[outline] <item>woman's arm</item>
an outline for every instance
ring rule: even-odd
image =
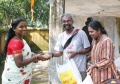
[[[112,62],[114,59],[113,55],[114,57],[114,46],[111,40],[109,39],[107,40],[105,40],[102,45],[102,50],[101,48],[102,52],[101,50],[102,60],[101,61],[95,64],[98,68],[103,68],[101,67],[105,68],[105,66],[109,66]]]
[[[17,67],[19,68],[27,65],[31,63],[32,62],[40,60],[43,60],[44,59],[41,54],[36,54],[38,55],[32,56],[32,57],[27,59],[23,59],[23,57],[21,53],[19,54],[14,54],[14,59]]]
[[[91,55],[90,55],[88,56],[87,57],[87,62],[91,60]]]

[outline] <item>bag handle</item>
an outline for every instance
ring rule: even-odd
[[[79,29],[76,29],[73,33],[71,37],[67,40],[63,48],[64,49],[69,45],[72,40],[73,37],[78,33]]]

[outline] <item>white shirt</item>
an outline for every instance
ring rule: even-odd
[[[85,48],[91,47],[90,46],[90,44],[88,38],[86,34],[83,30],[79,30],[79,32],[73,37],[71,43],[65,48],[67,49],[63,49],[64,45],[68,39],[72,36],[73,32],[77,29],[74,28],[72,32],[69,34],[65,33],[67,32],[65,31],[58,36],[58,39],[54,49],[57,51],[63,52],[67,53],[67,57],[64,53],[64,58],[65,60],[68,56],[68,53],[66,52],[71,51],[79,51]],[[86,54],[78,54],[80,55],[76,55],[73,59],[75,62],[77,66],[79,71],[82,72],[82,71],[86,71]]]

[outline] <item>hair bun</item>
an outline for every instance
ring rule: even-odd
[[[87,25],[94,19],[92,17],[88,17],[86,22],[84,23]]]
[[[88,21],[92,21],[93,20],[92,17],[88,17],[87,20]]]

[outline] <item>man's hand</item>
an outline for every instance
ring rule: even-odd
[[[43,55],[42,56],[43,58],[47,60],[51,58],[52,58],[52,54],[46,53]]]
[[[79,52],[71,51],[69,52],[70,56],[69,58],[74,58],[78,53]]]
[[[45,61],[51,58],[51,55],[47,54],[37,54],[37,59],[40,60]]]

